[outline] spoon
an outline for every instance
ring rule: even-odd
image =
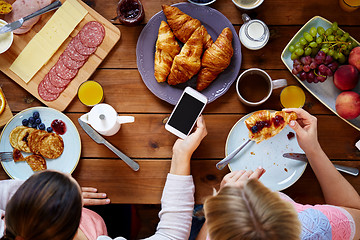
[[[236,154],[240,151],[250,142],[252,141],[249,139],[241,145],[232,152],[222,160],[217,163],[216,166],[219,170],[221,170],[233,159]]]

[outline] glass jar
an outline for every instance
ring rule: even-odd
[[[117,10],[117,14],[120,22],[128,26],[134,26],[140,24],[143,20],[145,16],[145,12],[142,3],[138,0],[120,0],[118,4]]]

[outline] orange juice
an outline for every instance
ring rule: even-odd
[[[354,11],[360,7],[360,0],[339,0],[339,4],[342,9],[346,11],[350,12]]]
[[[305,94],[303,90],[300,87],[296,86],[289,86],[285,88],[281,91],[280,98],[281,103],[284,108],[298,108],[303,106],[305,102]]]
[[[95,81],[89,80],[81,84],[78,90],[78,97],[81,103],[82,102],[84,105],[89,106],[93,106],[101,102],[102,102],[104,94],[102,86],[97,82]]]

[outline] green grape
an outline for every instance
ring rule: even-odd
[[[304,54],[304,50],[300,48],[298,48],[293,52],[298,56],[302,56]]]
[[[289,50],[292,54],[295,50],[295,46],[294,45],[290,45],[289,48]]]
[[[345,63],[346,59],[345,55],[343,53],[339,53],[339,55],[338,59],[340,64],[341,64]]]
[[[295,49],[302,48],[303,48],[303,47],[300,42],[297,42],[295,45]]]
[[[323,39],[320,35],[319,37],[316,38],[316,42],[317,44],[321,44]]]
[[[313,41],[313,39],[312,34],[311,36],[308,32],[304,32],[303,36],[304,36],[305,39],[309,42]]]
[[[343,35],[343,37],[347,38],[345,39],[349,38],[349,33],[347,32],[346,31]]]
[[[346,44],[342,44],[341,46],[341,50],[343,50],[344,51],[348,49],[348,46]]]
[[[330,45],[328,43],[322,44],[321,48],[322,47],[323,48],[328,48]]]
[[[344,34],[342,30],[338,29],[336,32],[336,35],[341,36]]]
[[[330,41],[334,41],[335,40],[335,36],[334,35],[330,35],[326,38]]]
[[[299,39],[300,44],[302,45],[306,45],[308,43],[306,39],[303,37]]]
[[[338,29],[338,23],[337,22],[333,22],[332,25],[332,29],[333,31],[337,31]]]
[[[317,29],[317,32],[320,34],[318,35],[323,35],[325,33],[325,29],[323,27],[319,26]]]
[[[308,47],[306,47],[304,52],[305,56],[308,56],[312,54],[312,48]]]
[[[328,47],[323,48],[325,47],[321,48],[320,52],[321,51],[323,51],[326,55],[328,53],[329,49]]]
[[[316,37],[317,33],[317,29],[314,27],[312,27],[309,32],[312,37]]]
[[[357,47],[357,43],[355,41],[351,40],[351,48]]]
[[[330,49],[327,54],[331,56],[333,56],[335,52],[333,49]]]
[[[343,50],[343,54],[346,56],[348,56],[350,54],[351,50],[352,49],[348,49],[344,51]]]
[[[310,42],[309,45],[312,49],[313,48],[317,47],[317,43],[315,42]]]
[[[339,53],[337,52],[335,52],[333,56],[333,58],[337,60],[338,58],[339,60]]]
[[[332,28],[330,28],[326,30],[325,33],[326,36],[332,35],[333,31]]]
[[[311,55],[314,56],[318,53],[319,49],[320,48],[312,48],[312,52]]]
[[[294,51],[291,55],[291,60],[299,59],[299,56],[296,55]]]
[[[340,39],[340,41],[344,42],[348,39],[346,37],[342,36]]]

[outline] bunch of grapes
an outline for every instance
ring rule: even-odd
[[[326,55],[324,51],[319,51],[315,57],[315,58],[308,56],[304,56],[299,59],[295,59],[293,62],[293,68],[292,73],[299,76],[302,81],[306,81],[310,83],[315,82],[313,83],[324,82],[328,76],[332,76],[337,69],[339,65],[330,55]]]
[[[344,32],[338,28],[337,22],[333,22],[331,27],[325,30],[324,28],[320,26],[316,28],[312,27],[308,32],[304,32],[303,35],[296,44],[288,46],[291,53],[291,60],[299,59],[303,56],[315,56],[319,51],[323,51],[326,54],[332,57],[336,60],[341,64],[345,62],[352,49],[357,46],[356,42],[352,40],[347,32]]]

